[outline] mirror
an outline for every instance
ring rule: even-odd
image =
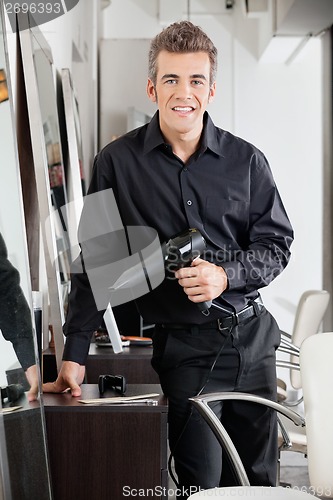
[[[3,76],[0,89],[0,121],[1,126],[0,143],[1,158],[0,169],[0,296],[0,381],[1,389],[0,412],[0,498],[5,500],[40,499],[46,500],[52,498],[50,484],[43,409],[40,400],[28,401],[29,384],[27,374],[33,372],[40,393],[40,376],[36,332],[33,310],[26,235],[21,187],[21,180],[18,162],[17,144],[14,126],[13,111],[5,27],[5,16],[2,2],[0,2],[0,68]],[[6,90],[6,99],[1,98]]]
[[[18,18],[20,43],[28,112],[38,200],[43,246],[45,258],[50,317],[54,339],[57,367],[60,368],[64,342],[62,329],[69,282],[70,248],[67,229],[68,225],[66,180],[62,155],[52,55],[51,50],[41,32],[37,27],[29,28],[29,16],[20,12]]]
[[[68,163],[67,167],[68,179],[68,195],[69,201],[82,198],[86,193],[86,188],[84,176],[84,165],[82,139],[80,116],[78,102],[69,68],[63,68],[61,73],[62,91],[62,95],[64,106],[65,123],[67,134]]]
[[[77,239],[77,230],[83,206],[83,199],[86,193],[86,188],[84,176],[84,166],[82,140],[79,106],[69,68],[62,68],[61,77],[58,75],[57,95],[58,99],[59,120],[65,169],[67,181],[68,211],[68,232],[71,249],[71,258],[73,259],[77,257],[79,253],[79,247]]]

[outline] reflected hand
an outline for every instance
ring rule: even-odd
[[[43,384],[43,392],[57,393],[61,393],[66,391],[69,389],[71,392],[72,396],[81,396],[81,390],[80,386],[84,380],[85,372],[85,367],[75,362],[69,361],[63,361],[63,362],[56,381]]]
[[[33,401],[37,399],[38,395],[38,391],[39,387],[38,382],[38,377],[37,364],[30,366],[25,372],[26,377],[28,382],[30,386],[30,390],[28,391],[27,396],[28,401]]]

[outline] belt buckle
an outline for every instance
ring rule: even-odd
[[[218,328],[218,330],[221,331],[226,328],[228,327],[224,327],[223,324],[222,320],[219,317],[217,320]]]
[[[224,330],[239,324],[239,318],[237,313],[235,313],[228,317],[228,320],[230,317],[231,321],[231,324],[228,326],[223,326],[223,319],[217,319],[218,329],[220,331]]]

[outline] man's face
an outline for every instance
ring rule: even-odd
[[[205,52],[189,53],[180,54],[163,51],[159,53],[157,60],[157,70],[156,87],[151,80],[148,80],[147,93],[150,99],[158,104],[161,130],[167,135],[172,134],[200,134],[203,122],[203,115],[209,102],[213,99],[215,92],[215,83],[210,87],[210,65],[209,56]]]

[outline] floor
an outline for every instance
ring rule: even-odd
[[[280,483],[286,486],[302,491],[309,491],[308,489],[310,485],[307,468],[307,460],[301,453],[286,451],[281,453],[280,479]],[[168,499],[171,500],[175,499],[175,491],[176,487],[171,479],[169,479],[169,494]]]
[[[288,451],[281,452],[281,456],[280,483],[286,483],[294,488],[305,490],[310,486],[308,473],[307,466],[307,460],[302,454]]]

